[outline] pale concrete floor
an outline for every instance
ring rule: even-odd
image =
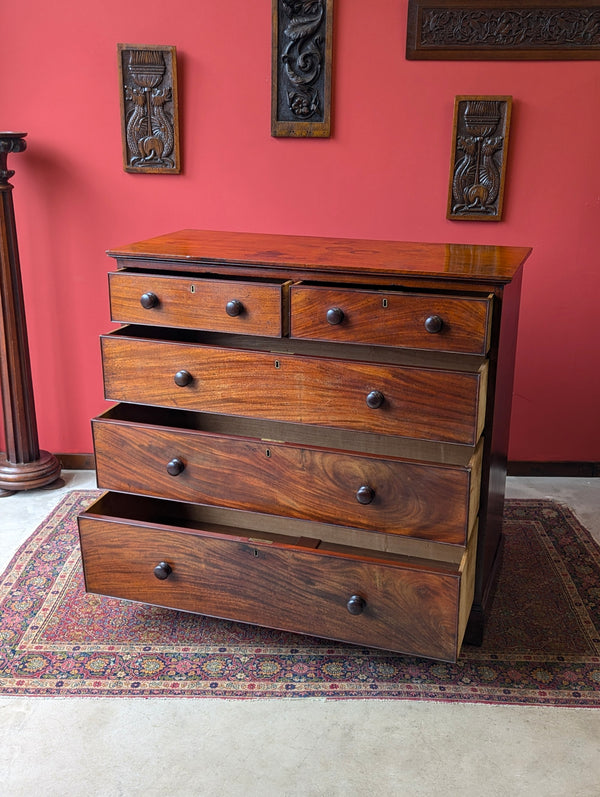
[[[464,797],[598,797],[600,793],[600,714],[597,710],[474,705],[400,701],[248,700],[176,699],[0,698],[0,797],[127,797],[163,795],[178,797],[371,797],[460,795]],[[90,472],[66,471],[66,487],[57,492],[35,491],[0,500],[0,570],[66,490],[96,486]],[[568,504],[600,542],[600,479],[510,478],[507,495],[522,498],[550,497]]]

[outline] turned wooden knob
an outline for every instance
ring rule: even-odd
[[[244,311],[244,307],[241,301],[237,300],[232,300],[226,303],[226,312],[229,316],[234,317],[238,316]]]
[[[372,409],[376,409],[381,407],[384,401],[384,395],[379,391],[374,390],[368,393],[366,400],[367,406]]]
[[[429,333],[434,334],[438,333],[442,330],[443,326],[443,319],[438,315],[433,315],[428,317],[427,317],[424,324],[426,329]]]
[[[338,307],[334,307],[327,310],[326,316],[327,322],[331,325],[339,325],[344,319],[344,313],[342,309]]]
[[[365,505],[370,504],[374,500],[375,494],[375,490],[371,487],[367,485],[363,485],[356,491],[356,500],[361,504]]]
[[[179,370],[174,376],[174,381],[176,385],[180,387],[184,387],[188,385],[192,382],[193,376],[186,370]]]
[[[173,458],[166,466],[167,473],[172,476],[177,476],[182,473],[185,468],[185,464],[181,459],[177,458]]]
[[[360,615],[364,610],[366,606],[366,602],[364,598],[359,595],[353,595],[348,601],[346,605],[349,613],[353,615]]]
[[[159,300],[157,295],[152,292],[145,292],[140,298],[140,303],[144,309],[150,309],[155,307],[159,304]]]
[[[168,578],[172,571],[171,566],[166,562],[162,561],[155,567],[153,572],[156,578],[160,580],[164,580]]]

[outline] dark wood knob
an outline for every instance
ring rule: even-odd
[[[426,318],[425,323],[425,328],[429,333],[434,334],[438,333],[442,330],[444,322],[442,318],[438,315],[433,315]]]
[[[356,500],[361,504],[365,505],[370,504],[374,500],[375,496],[375,490],[371,487],[367,485],[363,485],[356,491]]]
[[[181,459],[177,458],[173,458],[166,466],[167,473],[172,476],[177,476],[182,473],[185,468],[185,464]]]
[[[241,301],[237,300],[232,300],[226,303],[226,312],[229,316],[234,317],[238,316],[244,311],[244,307]]]
[[[338,307],[334,307],[327,310],[326,316],[327,322],[331,325],[339,325],[344,319],[344,313],[342,309]]]
[[[155,567],[153,572],[156,578],[160,580],[164,580],[168,578],[172,571],[171,566],[166,562],[162,561]]]
[[[360,615],[364,610],[366,606],[366,602],[364,598],[359,595],[354,595],[347,601],[347,609],[350,614],[355,615]]]
[[[140,298],[140,302],[143,308],[148,309],[154,308],[159,304],[159,300],[157,295],[152,292],[145,292]]]
[[[177,386],[184,387],[190,384],[193,378],[191,374],[186,370],[179,370],[174,376],[174,381]]]
[[[381,407],[384,401],[384,395],[379,391],[374,390],[368,393],[366,400],[367,406],[372,409],[376,409]]]

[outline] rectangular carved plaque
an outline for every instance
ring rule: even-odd
[[[331,130],[331,89],[333,22],[333,0],[272,0],[272,80],[271,135],[279,137],[329,137]]]
[[[131,173],[167,173],[176,174],[180,172],[179,125],[177,83],[176,50],[173,46],[117,44],[118,54],[123,160],[124,170]]]
[[[453,60],[589,60],[600,58],[600,0],[551,0],[547,2],[530,0],[409,0],[406,55],[407,59]]]
[[[512,103],[512,96],[456,96],[455,101],[450,178],[448,197],[447,218],[457,220],[500,221],[502,216],[507,150]]]

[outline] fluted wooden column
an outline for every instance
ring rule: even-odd
[[[11,185],[8,181],[15,173],[7,168],[7,154],[23,152],[26,148],[25,133],[0,132],[0,310],[0,382],[5,432],[6,452],[0,455],[0,496],[52,484],[60,478],[60,464],[55,456],[39,449],[25,313]]]

